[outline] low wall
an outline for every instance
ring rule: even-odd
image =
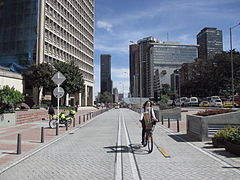
[[[187,133],[189,136],[201,141],[206,141],[211,140],[212,136],[216,133],[216,131],[230,125],[233,126],[240,126],[240,111],[236,111],[238,112],[233,112],[215,115],[208,116],[188,115],[187,116]]]
[[[180,122],[181,118],[181,108],[177,107],[176,108],[170,109],[161,110],[156,114],[158,114],[158,118],[161,122],[161,120],[165,121],[163,120],[168,120],[168,118],[171,120],[177,120],[177,118]]]
[[[5,114],[0,114],[0,128],[10,127],[11,126],[15,126],[16,124],[16,114],[14,113],[7,113]]]

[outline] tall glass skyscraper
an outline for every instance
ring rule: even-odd
[[[77,100],[81,106],[93,105],[93,90],[94,46],[94,0],[81,1],[77,0],[4,0],[0,0],[0,65],[10,67],[13,71],[20,72],[34,64],[39,64],[45,62],[52,63],[56,61],[74,61],[81,71],[85,82],[85,89],[83,93],[79,94],[79,99]]]
[[[107,54],[102,54],[101,57],[101,93],[108,92],[112,94],[112,88],[111,71],[111,55]]]
[[[197,44],[200,45],[199,48],[199,58],[207,60],[207,59],[211,59],[216,55],[214,54],[220,53],[223,51],[222,32],[221,30],[218,30],[215,28],[206,27],[200,31],[197,36]]]

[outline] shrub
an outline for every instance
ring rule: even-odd
[[[214,135],[214,137],[218,138],[222,138],[226,139],[226,138],[228,131],[230,131],[232,127],[231,126],[227,126],[229,127],[226,127],[223,129],[218,130]]]
[[[10,88],[9,86],[5,86],[1,89],[0,90],[0,113],[9,112],[13,112],[17,105],[18,105],[24,101],[24,96],[18,91],[13,88],[14,87]]]
[[[233,127],[229,129],[226,133],[225,139],[230,142],[236,144],[240,145],[240,127]]]
[[[217,109],[215,110],[207,110],[198,112],[196,115],[203,116],[207,116],[220,114],[232,112],[236,112],[234,110],[228,109]]]

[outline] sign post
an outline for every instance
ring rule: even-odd
[[[57,121],[58,119],[57,123],[58,121],[57,127],[59,124],[59,103],[61,96],[62,98],[64,94],[64,90],[61,86],[60,88],[60,84],[62,84],[66,79],[64,75],[60,72],[58,71],[52,78],[53,82],[58,85],[57,86],[54,90],[53,93],[54,95],[57,99],[57,119],[58,117]]]

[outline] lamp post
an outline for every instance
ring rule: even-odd
[[[230,50],[231,64],[231,72],[232,86],[232,104],[234,107],[234,80],[233,73],[234,75],[233,62],[233,54],[232,50],[233,52],[232,45],[232,29],[233,29],[238,26],[240,25],[240,23],[238,23],[238,24],[232,27],[230,27]]]

